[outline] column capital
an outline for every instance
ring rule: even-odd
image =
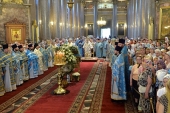
[[[112,1],[114,5],[117,4],[117,0],[112,0]]]

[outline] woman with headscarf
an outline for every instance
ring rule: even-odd
[[[158,89],[163,87],[163,82],[162,84],[163,78],[167,73],[166,66],[163,60],[159,60],[157,63],[157,69],[156,76],[157,80],[156,78],[156,83],[155,87]]]

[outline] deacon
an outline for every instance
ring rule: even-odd
[[[15,65],[16,66],[14,59],[13,59],[11,54],[9,52],[8,48],[8,44],[4,44],[3,47],[3,53],[4,51],[2,58],[1,56],[2,60],[3,68],[4,79],[5,91],[8,92],[12,92],[10,91],[18,89],[16,87],[15,73],[13,72],[16,71]]]
[[[103,58],[106,58],[106,53],[108,48],[107,47],[108,42],[106,37],[103,41],[103,50],[102,54]]]
[[[20,45],[18,46],[20,53],[21,57],[20,62],[22,72],[23,78],[23,80],[28,80],[29,79],[28,66],[28,56],[27,58],[25,51],[24,53],[24,49],[22,45]]]
[[[16,77],[15,75],[16,83],[16,85],[20,85],[23,84],[23,78],[21,68],[20,61],[21,57],[18,51],[18,46],[15,44],[13,44],[12,47],[12,55],[16,65],[16,69],[15,73]]]
[[[121,52],[122,48],[118,46],[116,46],[115,51],[115,55],[117,55],[117,57],[112,67],[112,75],[111,90],[111,99],[116,100],[126,100],[126,90],[125,75],[125,68],[124,64],[125,65],[123,53],[122,55]]]
[[[102,51],[103,45],[98,37],[96,44],[95,42],[94,50],[96,54],[96,57],[101,58],[102,58]]]
[[[54,58],[54,51],[52,47],[51,42],[50,40],[47,40],[47,44],[48,58],[48,67],[53,67],[54,65],[53,66]]]
[[[48,70],[48,53],[47,49],[46,49],[44,44],[42,42],[41,44],[40,51],[43,55],[42,59],[43,57],[43,63],[44,67],[43,65],[44,71],[46,71]]]
[[[34,78],[38,77],[38,73],[39,69],[38,71],[39,67],[38,62],[38,58],[33,52],[34,47],[32,46],[34,45],[30,44],[28,46],[27,54],[26,52],[28,59],[28,67],[30,78]]]

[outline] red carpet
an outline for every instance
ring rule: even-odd
[[[111,91],[111,69],[109,66],[107,69],[106,81],[105,84],[105,88],[104,92],[102,105],[101,112],[102,113],[125,113],[124,103],[122,103],[112,102],[111,99],[110,95]]]
[[[47,92],[37,101],[29,108],[27,109],[25,113],[67,113],[73,102],[77,96],[80,90],[84,84],[94,64],[94,62],[81,62],[80,68],[81,72],[80,81],[75,83],[76,82],[71,83],[66,89],[70,91],[70,93],[66,95],[54,95],[53,96],[52,91],[57,88],[57,85],[56,85],[53,87]]]
[[[49,70],[47,71],[42,75],[38,76],[38,78],[31,79],[27,81],[23,82],[25,83],[20,86],[17,86],[17,90],[11,92],[5,93],[5,95],[1,97],[0,98],[0,105],[8,100],[22,91],[27,88],[31,85],[35,83],[43,78],[50,73],[56,69],[56,66],[52,68],[47,69]]]

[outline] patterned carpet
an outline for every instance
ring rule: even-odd
[[[27,87],[23,86],[26,84],[22,84],[24,85],[20,87],[22,87],[22,91],[17,93],[17,94],[12,97],[8,98],[10,97],[6,97],[8,100],[1,104],[0,105],[0,109],[1,113],[13,112],[16,109],[23,103],[33,96],[34,95],[41,89],[44,88],[44,84],[42,84],[50,78],[54,76],[57,72],[57,70],[55,66],[54,68],[56,69],[51,68],[49,71],[52,73],[46,72],[42,75],[41,76],[42,79],[41,79],[38,81],[32,84],[31,81],[33,81],[36,79],[32,80],[26,82],[28,83],[25,83],[30,85]],[[13,92],[12,92],[11,92],[8,94],[13,93]],[[18,90],[18,89],[16,90],[17,92]],[[5,94],[4,98],[6,96]],[[52,69],[53,71],[50,70]],[[14,90],[14,94],[15,92]]]
[[[91,71],[87,79],[82,88],[78,94],[78,95],[72,104],[69,110],[68,109],[68,113],[101,113],[102,101],[103,100],[106,78],[107,66],[107,62],[105,62],[97,61]],[[8,103],[9,105],[10,99],[7,103],[6,106],[0,106],[0,108],[4,108],[6,110],[4,110],[0,113],[22,113],[28,108],[35,103],[38,99],[42,97],[43,93],[44,94],[51,88],[55,85],[57,81],[55,73],[56,73],[56,70],[55,70],[47,76],[47,77],[35,84],[31,85],[31,89],[32,88],[30,92],[27,92],[28,89],[23,90],[22,94],[23,96],[23,91],[26,94],[19,99],[19,98],[21,95],[20,93],[14,97],[13,98],[13,99],[18,99],[19,100],[16,101],[6,109]],[[125,107],[125,113],[138,113],[133,103],[133,99],[132,99],[131,95],[128,95],[129,98],[128,99],[122,107]],[[108,101],[108,103],[110,102],[112,101]],[[117,113],[119,111],[115,111]],[[111,111],[111,112],[115,112],[113,111]]]

